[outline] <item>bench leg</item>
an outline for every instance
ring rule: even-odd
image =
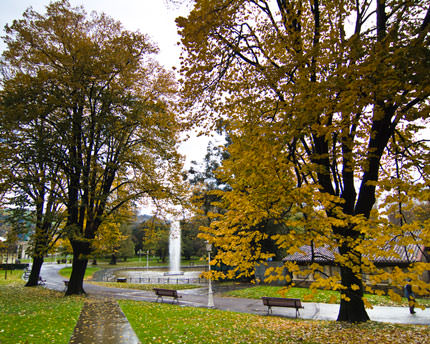
[[[272,313],[272,309],[271,306],[268,306],[267,315],[271,314]]]

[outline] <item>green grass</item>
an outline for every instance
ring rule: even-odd
[[[22,280],[23,270],[9,270],[7,271],[4,270],[0,271],[0,286],[19,286],[24,285],[25,282]],[[0,315],[1,317],[1,312]]]
[[[87,267],[85,272],[84,279],[88,279],[97,271],[101,269],[98,267],[88,266],[90,267]],[[72,271],[72,267],[70,266],[71,267],[66,267],[60,270],[59,273],[62,276],[68,279],[69,279]]]
[[[413,339],[417,343],[423,343],[427,341],[430,334],[429,326],[406,326],[368,322],[364,324],[355,325],[324,321],[312,321],[262,316],[201,308],[182,307],[170,304],[148,303],[126,300],[122,300],[118,302],[137,335],[142,343],[248,343],[300,343],[305,344],[328,343],[332,344],[341,343],[405,343],[405,338]]]
[[[22,271],[14,271],[10,276],[8,273],[8,280],[1,279],[0,284],[0,343],[5,344],[32,343],[36,344],[55,343],[68,343],[81,310],[83,303],[83,298],[79,297],[69,297],[65,298],[63,293],[53,291],[40,287],[24,287],[24,281],[21,280]]]
[[[264,296],[273,297],[278,297],[299,298],[307,302],[328,303],[340,303],[340,299],[339,292],[324,290],[318,290],[313,295],[309,288],[295,288],[297,287],[290,288],[287,293],[282,287],[272,286],[255,286],[238,290],[235,290],[224,293],[224,296],[258,299]],[[365,294],[365,297],[371,305],[383,306],[407,306],[408,304],[407,299],[403,298],[400,303],[392,301],[388,296],[381,296],[369,294]],[[430,307],[430,299],[417,299],[418,304],[426,307]]]

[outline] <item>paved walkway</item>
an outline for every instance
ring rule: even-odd
[[[92,298],[85,304],[70,344],[105,343],[139,343],[137,338],[124,315],[114,299],[130,299],[140,301],[154,302],[156,298],[153,292],[116,288],[107,288],[85,283],[84,288],[89,296],[96,297],[96,302]],[[409,324],[430,325],[430,309],[422,310],[416,307],[416,314],[410,315],[408,307],[386,307],[376,306],[372,309],[366,309],[371,320],[380,322]],[[216,309],[262,315],[267,315],[267,307],[263,306],[261,300],[221,297],[214,296],[214,302]],[[325,320],[336,320],[340,306],[335,304],[304,303],[304,309],[300,311],[300,318],[304,319]],[[207,288],[181,291],[180,306],[207,307]],[[43,264],[41,275],[47,280],[46,284],[48,288],[64,291],[64,286],[63,278],[57,273],[65,265],[53,265]],[[295,309],[283,308],[273,308],[273,316],[295,318]]]
[[[140,342],[124,314],[115,300],[107,300],[96,298],[91,298],[85,302],[80,315],[69,344],[107,343],[124,344],[138,344]]]

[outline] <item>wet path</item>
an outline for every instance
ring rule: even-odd
[[[120,344],[136,344],[140,343],[136,335],[116,301],[111,299],[101,299],[93,298],[86,301],[83,307],[69,344],[111,343]]]

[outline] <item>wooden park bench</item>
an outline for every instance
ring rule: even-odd
[[[178,296],[177,290],[167,289],[157,288],[153,288],[154,291],[157,296],[157,298],[156,303],[161,297],[161,301],[163,301],[163,296],[169,297],[173,297],[174,300],[178,303],[179,303],[178,297],[179,298],[183,297],[179,295]]]
[[[287,298],[269,297],[262,297],[263,303],[264,305],[268,307],[268,311],[267,315],[272,312],[272,307],[284,307],[295,308],[296,310],[296,319],[299,314],[299,309],[303,309],[304,308],[301,303],[300,299]]]

